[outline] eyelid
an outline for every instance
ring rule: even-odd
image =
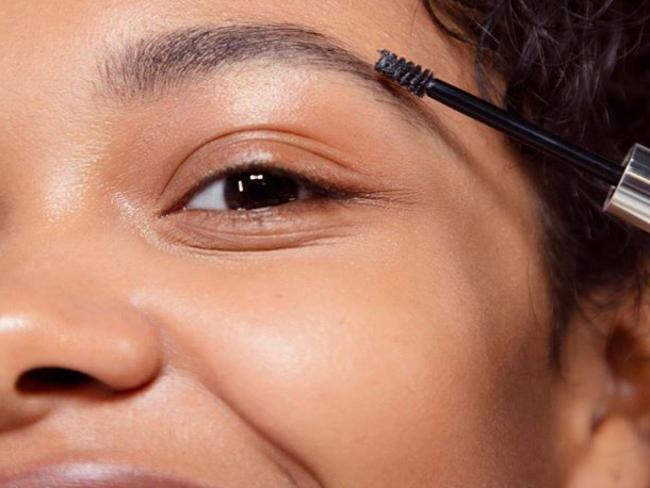
[[[183,162],[164,189],[157,205],[158,210],[156,214],[161,217],[180,209],[180,205],[188,196],[219,178],[251,168],[266,168],[275,172],[282,172],[313,188],[329,192],[333,198],[361,197],[372,198],[373,194],[382,193],[372,179],[340,162],[311,150],[307,143],[298,145],[295,136],[286,137],[282,134],[233,134],[204,145]],[[288,143],[281,139],[289,139]]]

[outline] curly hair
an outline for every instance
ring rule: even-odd
[[[517,111],[536,124],[615,160],[621,160],[633,142],[650,144],[650,38],[645,31],[650,24],[650,0],[422,0],[431,18],[439,28],[453,39],[470,45],[474,49],[476,74],[482,96],[495,99],[509,110]],[[601,209],[610,188],[539,153],[517,145],[526,173],[531,177],[542,197],[543,253],[548,275],[549,294],[552,302],[552,361],[559,366],[561,342],[572,314],[577,311],[588,321],[590,312],[611,306],[631,292],[638,312],[649,280],[647,265],[650,252],[650,235],[607,215]],[[505,84],[500,93],[490,81],[495,72]],[[567,178],[567,171],[575,174]]]

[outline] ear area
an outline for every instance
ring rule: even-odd
[[[642,438],[633,424],[628,419],[611,417],[605,420],[594,433],[589,449],[574,468],[567,488],[648,488],[650,484],[650,450],[647,443],[647,439]]]
[[[650,488],[650,303],[629,299],[613,310],[601,313],[588,323],[572,324],[582,330],[573,332],[567,343],[565,354],[567,369],[562,404],[568,409],[564,412],[573,416],[569,423],[562,421],[563,429],[569,429],[572,445],[567,488]]]
[[[606,358],[613,382],[612,386],[609,410],[614,413],[635,421],[647,436],[650,432],[646,430],[650,419],[650,303],[644,303],[637,307],[629,306],[620,313],[612,325],[607,338],[606,349]]]

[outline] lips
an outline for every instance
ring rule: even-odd
[[[134,469],[97,463],[76,463],[47,466],[26,472],[10,478],[0,478],[0,488],[145,488],[209,488],[205,485],[201,485],[181,478],[171,477],[151,471]]]

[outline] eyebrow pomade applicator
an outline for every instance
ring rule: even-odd
[[[521,143],[527,145],[566,162],[595,178],[610,185],[610,192],[603,206],[603,210],[645,231],[650,233],[650,149],[639,144],[634,144],[621,164],[616,163],[573,144],[527,121],[515,113],[506,111],[453,85],[436,78],[430,70],[423,70],[421,66],[407,60],[387,50],[379,50],[380,57],[374,68],[418,97],[429,97],[453,109],[504,133]]]

